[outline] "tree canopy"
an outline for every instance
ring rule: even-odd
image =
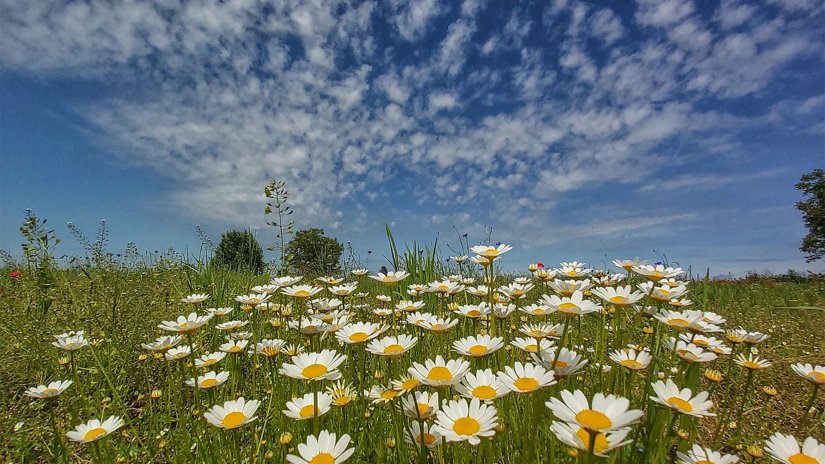
[[[323,229],[311,228],[312,229],[299,230],[294,236],[287,246],[289,250],[289,261],[290,267],[305,275],[333,274],[339,271],[339,262],[343,249],[343,245],[335,239],[324,235]]]
[[[796,203],[796,208],[801,211],[804,223],[809,232],[803,239],[799,250],[807,253],[806,261],[811,262],[822,259],[825,254],[825,170],[816,168],[813,172],[804,174],[796,186],[804,195],[805,199]]]

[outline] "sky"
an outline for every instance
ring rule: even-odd
[[[26,207],[48,220],[62,239],[61,253],[83,253],[65,225],[71,221],[91,237],[105,218],[114,253],[134,241],[142,251],[174,249],[196,254],[201,246],[194,227],[199,226],[215,241],[229,228],[251,228],[265,247],[274,243],[274,233],[265,223],[263,189],[269,179],[286,180],[297,227],[318,227],[352,246],[367,267],[380,267],[388,248],[383,224],[390,224],[399,242],[440,243],[447,255],[465,233],[472,246],[487,239],[514,245],[505,264],[515,270],[539,260],[548,265],[575,258],[602,267],[612,259],[639,256],[652,262],[665,260],[715,275],[753,271],[824,270],[824,264],[806,264],[798,247],[806,231],[794,203],[802,198],[794,185],[802,174],[825,165],[825,5],[815,0],[462,1],[187,1],[56,1],[0,0],[0,248],[19,253],[19,227]]]

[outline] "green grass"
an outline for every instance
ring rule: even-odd
[[[233,388],[248,398],[262,400],[259,421],[234,433],[217,430],[191,414],[192,390],[182,386],[182,378],[191,378],[191,369],[139,357],[146,353],[139,345],[162,335],[156,324],[191,311],[178,300],[194,291],[212,294],[208,307],[236,306],[231,319],[246,318],[232,298],[249,292],[252,286],[267,283],[267,278],[183,265],[128,269],[55,270],[46,290],[25,272],[21,279],[0,278],[0,360],[0,454],[6,462],[53,462],[57,459],[48,412],[43,403],[22,396],[25,388],[57,379],[72,379],[72,369],[59,361],[68,355],[50,345],[54,334],[83,329],[89,338],[103,340],[96,348],[78,351],[79,382],[59,397],[57,428],[64,433],[82,421],[111,414],[129,415],[134,427],[100,441],[101,462],[121,457],[124,462],[187,462],[217,459],[220,453],[236,452],[258,462],[278,462],[315,427],[311,424],[292,422],[280,413],[289,398],[311,392],[314,387],[273,373],[274,366],[262,362],[253,385],[251,379],[252,357],[240,357],[239,367],[224,363],[220,368],[232,371]],[[772,338],[758,346],[759,355],[772,361],[774,366],[757,374],[751,399],[738,426],[743,430],[741,444],[759,444],[775,430],[803,437],[795,428],[812,387],[793,373],[789,365],[799,361],[825,365],[825,281],[792,282],[758,281],[694,283],[691,291],[698,308],[716,312],[728,318],[727,326],[769,333]],[[530,396],[509,395],[496,404],[505,430],[476,450],[465,443],[443,445],[430,462],[476,462],[477,454],[503,462],[531,462],[552,455],[560,462],[575,462],[549,430],[550,416],[542,402],[562,388],[585,390],[589,398],[596,389],[611,391],[612,377],[588,368],[587,373]],[[331,432],[351,434],[356,452],[350,462],[408,462],[417,458],[416,450],[404,445],[397,418],[386,405],[368,406],[363,399],[317,419]],[[339,347],[333,338],[312,341],[313,346],[337,349],[351,357],[342,371],[349,381],[369,387],[395,378],[411,364],[441,354],[447,359],[460,357],[448,348],[452,340],[472,333],[475,326],[464,320],[452,331],[444,335],[424,334],[416,349],[393,364],[367,356],[366,379],[357,378],[362,355],[357,348]],[[413,247],[393,259],[408,262],[422,276],[435,277],[436,262],[430,249]],[[571,343],[597,347],[601,316],[590,315],[579,328],[571,324]],[[735,403],[741,397],[744,375],[736,367],[723,382]],[[260,333],[296,342],[295,333],[263,323],[269,316],[258,317]],[[212,328],[197,334],[199,354],[217,349],[218,338]],[[86,462],[96,457],[93,449],[64,441],[73,461]],[[621,338],[644,345],[650,337],[642,332],[643,320],[636,320]],[[508,343],[526,317],[517,311],[501,328]],[[376,307],[375,294],[386,292],[369,279],[362,279],[358,290],[371,293],[364,301]],[[205,406],[233,398],[228,386],[204,396]],[[639,462],[630,446],[602,462]],[[696,440],[708,444],[716,421],[704,420]],[[512,349],[498,358],[505,365],[529,359]],[[825,434],[820,419],[809,421],[809,433],[822,441]],[[428,312],[444,310],[432,295],[425,298]],[[282,432],[292,432],[295,440],[287,447],[277,443]],[[163,397],[155,403],[147,399],[150,390],[163,389]],[[780,394],[771,399],[758,389],[772,385]],[[731,452],[737,444],[729,433],[723,444]],[[641,391],[634,390],[635,406],[640,407]],[[535,300],[540,293],[534,290],[524,305]],[[823,412],[823,393],[814,404]],[[395,437],[395,448],[388,448],[386,440]],[[615,344],[617,335],[607,333],[606,339]],[[43,310],[44,291],[51,303]],[[596,363],[598,352],[585,355]],[[197,441],[203,451],[191,449]],[[362,314],[357,320],[375,319]],[[420,283],[410,278],[403,284]],[[694,423],[682,422],[688,430]],[[724,359],[716,367],[725,369]]]

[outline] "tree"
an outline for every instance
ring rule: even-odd
[[[241,272],[246,271],[250,271],[256,274],[260,274],[263,270],[263,251],[253,234],[249,231],[231,230],[223,234],[220,242],[212,259],[212,264],[221,267]]]
[[[803,193],[805,199],[796,203],[796,208],[801,211],[805,225],[809,232],[803,239],[800,250],[807,253],[806,262],[811,262],[822,259],[825,254],[825,169],[816,169],[803,175],[795,187]]]
[[[343,245],[335,239],[324,235],[323,229],[312,228],[298,231],[287,245],[289,251],[289,263],[292,268],[305,275],[331,274],[339,271],[339,262],[343,249]]]

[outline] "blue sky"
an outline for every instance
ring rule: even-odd
[[[17,229],[26,207],[49,219],[63,239],[62,253],[80,253],[64,224],[71,221],[92,236],[100,219],[107,219],[115,252],[133,240],[142,250],[199,249],[194,227],[199,224],[216,240],[225,229],[252,227],[266,246],[274,235],[264,227],[262,188],[271,177],[288,181],[298,226],[317,226],[355,247],[373,268],[387,247],[382,224],[391,222],[400,241],[457,243],[455,229],[479,242],[491,226],[493,240],[514,244],[509,266],[577,259],[599,265],[614,258],[640,256],[656,262],[664,255],[680,264],[720,274],[753,270],[824,269],[805,262],[797,247],[805,231],[793,203],[800,198],[793,186],[802,173],[825,165],[825,7],[815,0],[575,2],[438,2],[433,0],[368,2],[279,1],[176,2],[172,1],[61,2],[2,0],[0,12],[0,248],[17,250],[20,239]]]

